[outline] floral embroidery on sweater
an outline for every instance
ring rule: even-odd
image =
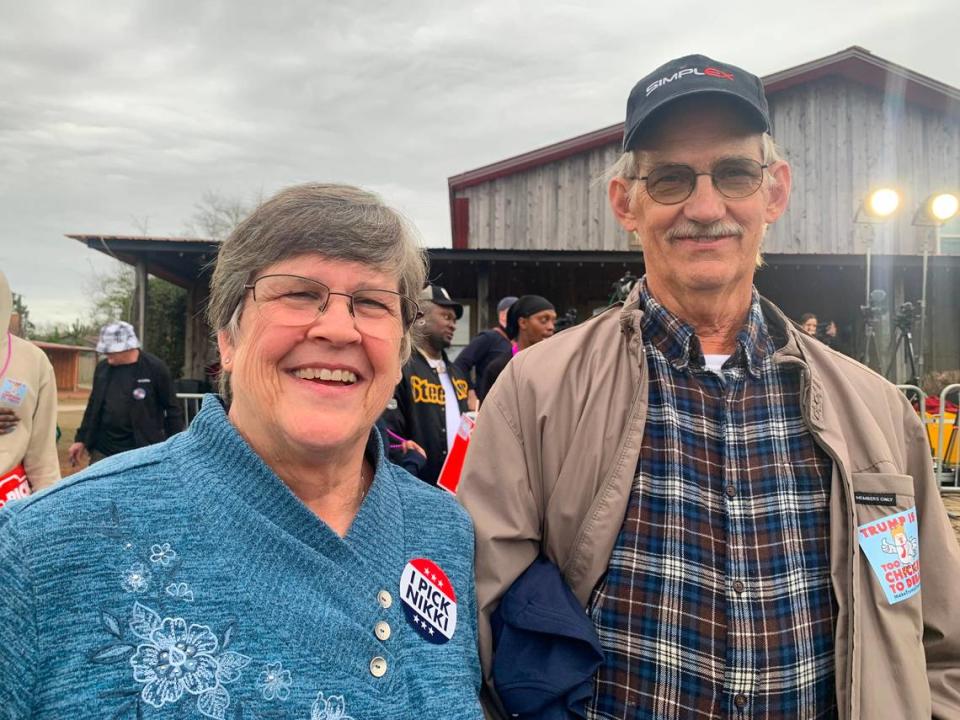
[[[325,698],[324,694],[321,690],[314,701],[311,712],[311,720],[354,720],[352,717],[346,714],[345,702],[343,696],[331,695]]]
[[[185,692],[197,696],[197,708],[203,715],[214,718],[223,718],[223,714],[230,703],[230,696],[224,686],[240,678],[240,670],[252,660],[248,656],[221,648],[219,640],[207,625],[189,624],[182,618],[163,618],[146,606],[136,603],[129,626],[135,635],[144,642],[137,646],[135,654],[130,658],[134,679],[144,685],[140,696],[144,701],[157,708],[180,701]]]
[[[132,593],[144,593],[149,589],[152,573],[141,563],[135,563],[122,573],[121,578],[121,584],[126,591]]]
[[[257,683],[258,688],[261,690],[262,697],[266,700],[285,700],[289,697],[290,689],[292,682],[290,671],[283,669],[282,662],[278,661],[274,663],[268,663],[264,671],[260,673]]]
[[[187,602],[193,602],[194,596],[192,589],[184,582],[180,582],[178,583],[170,583],[165,590],[166,594],[172,597],[181,599]]]
[[[169,566],[172,561],[177,557],[177,552],[171,549],[170,543],[163,543],[162,545],[158,544],[152,545],[150,559],[151,563],[157,563],[165,567]]]
[[[129,665],[131,682],[127,687],[100,693],[99,698],[117,700],[119,705],[111,708],[111,718],[144,718],[149,708],[164,710],[177,706],[183,718],[187,702],[194,703],[199,715],[217,720],[232,718],[289,718],[276,704],[274,712],[252,707],[255,691],[267,702],[285,701],[290,697],[294,679],[280,660],[262,662],[255,683],[251,673],[244,676],[248,684],[245,692],[242,684],[233,686],[233,695],[227,687],[244,678],[243,670],[254,661],[250,656],[229,649],[238,623],[231,619],[219,635],[211,625],[194,621],[181,603],[193,603],[196,595],[190,585],[178,577],[183,559],[169,542],[151,542],[148,552],[141,553],[136,544],[125,539],[117,507],[111,503],[109,524],[104,529],[105,534],[119,541],[123,552],[123,569],[119,578],[121,587],[134,602],[128,618],[101,608],[100,617],[102,627],[112,637],[108,643],[87,654],[89,662],[100,665],[123,663]],[[345,697],[319,691],[310,709],[310,720],[355,720],[347,713]]]
[[[113,717],[121,717],[125,712],[135,710],[138,717],[142,716],[141,702],[157,708],[181,702],[185,697],[196,696],[196,708],[203,716],[223,720],[231,699],[225,686],[241,678],[241,670],[251,662],[251,657],[228,649],[233,625],[228,626],[220,639],[207,625],[191,623],[180,617],[162,617],[151,608],[136,601],[129,620],[124,626],[117,617],[105,611],[101,613],[102,625],[117,640],[96,650],[87,657],[92,663],[103,664],[127,661],[132,669],[132,678],[139,686],[105,694],[101,697],[119,697],[128,699]]]
[[[128,621],[105,609],[101,609],[101,625],[112,637],[113,641],[88,653],[88,661],[97,664],[127,663],[130,667],[133,685],[123,689],[102,693],[101,698],[118,698],[122,701],[113,714],[114,719],[130,715],[141,718],[146,707],[165,708],[195,698],[197,712],[206,717],[223,720],[232,701],[227,686],[241,679],[241,670],[252,662],[249,656],[229,649],[236,623],[232,619],[219,635],[207,624],[191,621],[185,613],[164,608],[165,602],[194,602],[194,593],[189,584],[177,579],[182,559],[169,542],[150,543],[148,552],[141,553],[133,542],[123,541],[121,545],[127,565],[120,575],[120,583],[125,592],[136,596]],[[115,504],[110,504],[110,521],[103,532],[109,536],[122,541],[124,534],[119,512]],[[243,709],[238,707],[236,717],[242,717]],[[155,602],[149,602],[148,592]]]

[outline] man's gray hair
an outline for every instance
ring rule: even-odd
[[[646,151],[642,149],[638,149],[623,152],[616,162],[604,173],[607,180],[617,177],[626,180],[635,180],[640,177],[646,157]],[[769,133],[763,133],[761,138],[762,146],[762,163],[769,165],[783,160],[782,152]],[[773,176],[769,173],[765,173],[766,181],[771,184],[776,182]]]
[[[415,300],[425,282],[428,258],[420,246],[415,228],[402,214],[387,205],[374,193],[350,185],[310,183],[286,188],[263,203],[234,229],[220,247],[211,281],[207,317],[214,334],[225,330],[233,341],[237,338],[247,285],[264,269],[274,264],[297,256],[316,255],[333,260],[359,263],[397,278],[399,292]],[[406,328],[401,344],[401,362],[407,361],[411,350],[410,328]],[[221,373],[221,393],[228,394],[226,373]]]

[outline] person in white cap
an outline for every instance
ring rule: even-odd
[[[91,395],[75,440],[69,449],[71,463],[77,464],[85,453],[89,453],[91,463],[115,454],[163,441],[184,428],[183,412],[176,400],[169,371],[161,359],[142,350],[133,326],[120,320],[102,327],[96,350],[106,357],[96,367]]]
[[[56,445],[57,391],[53,367],[43,351],[31,343],[12,334],[9,329],[12,305],[12,297],[7,279],[0,270],[0,508],[8,501],[51,485],[61,479]]]

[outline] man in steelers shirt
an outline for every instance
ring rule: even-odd
[[[468,410],[468,382],[465,375],[448,359],[445,350],[451,345],[457,321],[463,314],[463,307],[452,300],[444,288],[429,284],[418,299],[423,316],[417,329],[415,345],[410,359],[403,368],[401,380],[395,389],[394,398],[384,415],[391,447],[391,460],[397,461],[406,441],[413,441],[425,450],[426,460],[417,477],[434,486],[459,427],[461,413]]]

